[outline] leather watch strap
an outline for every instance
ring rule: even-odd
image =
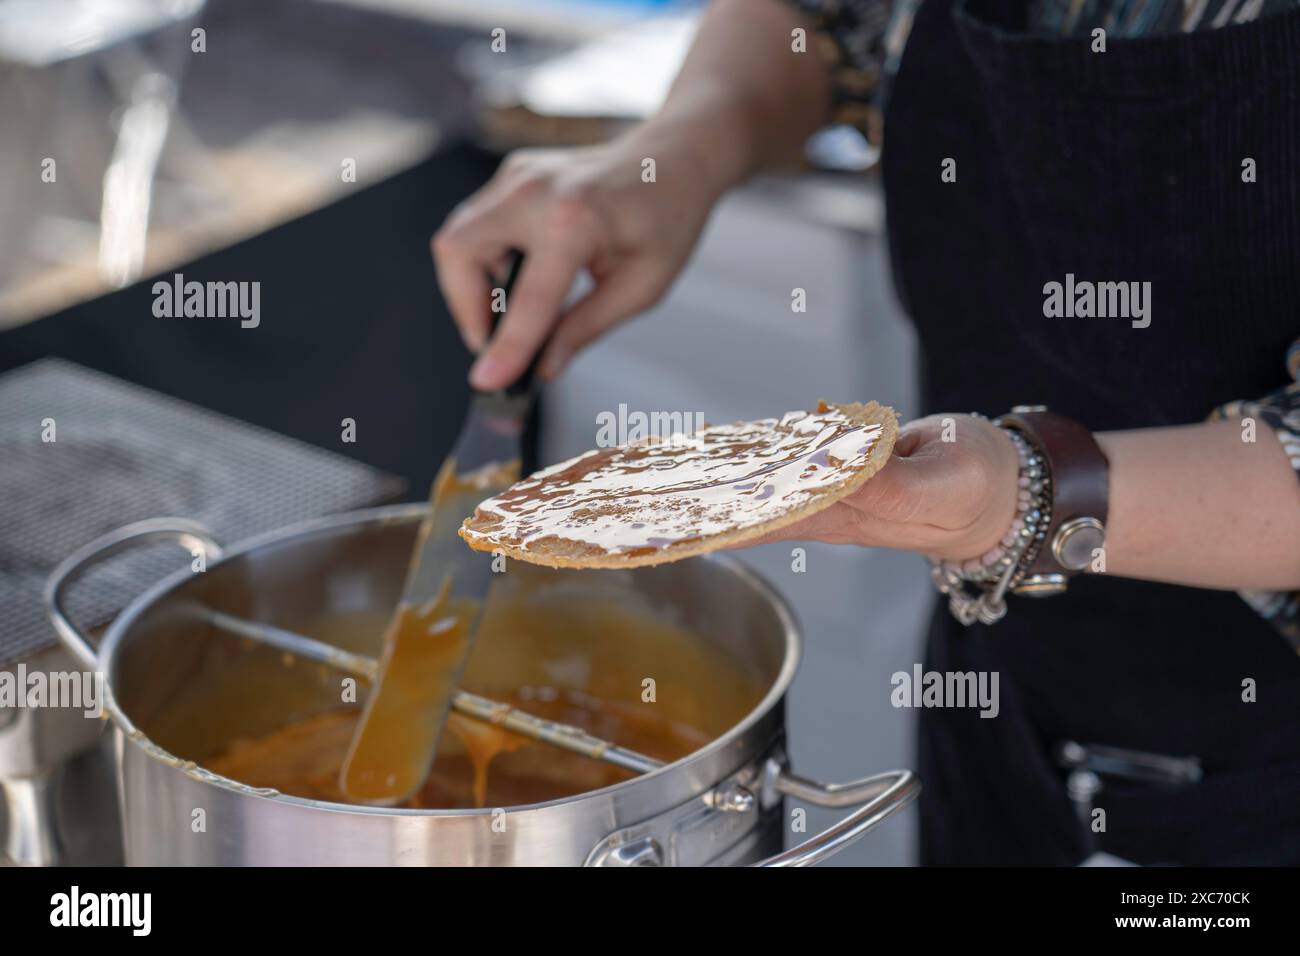
[[[1017,594],[1044,595],[1059,593],[1066,589],[1068,577],[1090,569],[1097,549],[1103,547],[1108,508],[1108,461],[1091,432],[1077,421],[1048,411],[1043,406],[1019,406],[1000,418],[1000,422],[1021,432],[1045,459],[1051,484],[1052,509],[1046,536],[1023,577],[1014,589]]]

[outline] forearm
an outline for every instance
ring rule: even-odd
[[[804,24],[798,14],[780,0],[714,0],[703,14],[698,34],[661,110],[628,136],[630,141],[652,148],[681,148],[719,195],[755,172],[796,157],[808,136],[827,121],[830,102],[830,73],[814,52],[793,52],[791,31]]]
[[[1300,590],[1300,485],[1276,438],[1262,422],[1253,442],[1243,441],[1243,428],[1234,421],[1190,426],[1097,434],[1097,438],[1110,462],[1110,499],[1105,552],[1107,574],[1202,587],[1244,590]]]

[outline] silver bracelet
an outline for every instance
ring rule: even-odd
[[[1050,477],[1042,457],[1019,432],[995,422],[1015,445],[1019,460],[1017,508],[1015,517],[998,545],[981,556],[963,561],[944,561],[931,559],[931,578],[937,589],[948,598],[950,612],[962,624],[968,626],[977,621],[992,625],[1006,615],[1005,593],[1015,585],[1032,563],[1043,538],[1042,531],[1049,526],[1051,507]]]

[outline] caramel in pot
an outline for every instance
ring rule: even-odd
[[[683,627],[615,601],[555,598],[525,589],[525,593],[488,603],[462,684],[467,690],[545,718],[569,724],[662,761],[680,760],[731,728],[758,703],[765,688],[742,667]],[[413,808],[508,807],[562,798],[632,779],[632,773],[452,712],[445,725],[433,767],[413,797],[398,806]],[[297,796],[352,803],[340,786],[341,770],[361,714],[358,707],[336,707],[230,739],[202,755],[189,750],[183,737],[165,727],[187,727],[191,708],[200,708],[209,718],[227,712],[221,693],[237,693],[250,682],[269,687],[273,680],[237,672],[216,688],[197,687],[172,719],[164,714],[158,730],[172,751],[232,780]],[[361,653],[372,652],[387,621],[383,612],[358,612],[319,619],[303,629],[317,638]],[[284,700],[309,699],[312,685],[333,694],[341,675],[323,668],[290,666],[254,647],[258,668],[278,667]],[[656,700],[643,700],[643,680],[655,678]]]

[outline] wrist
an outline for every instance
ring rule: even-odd
[[[983,418],[970,418],[969,423],[977,428],[976,439],[980,444],[976,459],[985,463],[980,505],[974,519],[966,526],[956,530],[942,548],[935,550],[931,556],[938,559],[958,563],[984,560],[992,551],[1005,546],[1004,540],[1012,531],[1017,531],[1016,522],[1021,498],[1020,473],[1023,462],[1015,444],[1005,431]]]
[[[757,134],[758,112],[731,94],[694,97],[692,102],[667,108],[628,133],[624,142],[640,157],[667,157],[690,172],[683,182],[699,189],[703,198],[711,203],[749,178],[758,164]]]
[[[1015,465],[1011,519],[1007,524],[997,504],[1001,496],[989,496],[990,505],[983,510],[990,521],[997,520],[995,527],[1004,528],[998,541],[977,557],[962,560],[932,559],[931,578],[938,590],[948,597],[950,611],[962,624],[969,625],[978,621],[987,624],[996,623],[1006,612],[1005,595],[1035,556],[1050,514],[1050,494],[1042,456],[1018,430],[997,425],[993,427],[1013,450]],[[976,539],[970,547],[980,547],[988,541]]]
[[[940,592],[948,596],[950,610],[960,623],[994,623],[1006,613],[1005,594],[1044,596],[1065,592],[1069,577],[1087,569],[1105,571],[1104,537],[1107,518],[1108,461],[1094,436],[1079,423],[1040,406],[1018,406],[995,421],[998,429],[1015,446],[1018,462],[1015,518],[999,544],[977,559],[938,561],[932,567],[932,579]]]
[[[1042,542],[1013,588],[1017,594],[1045,596],[1064,592],[1070,577],[1086,571],[1105,571],[1105,528],[1108,520],[1109,466],[1105,453],[1089,430],[1082,423],[1049,411],[1045,406],[1017,406],[998,420],[1028,440],[1043,463],[1044,474],[1050,477],[1051,487],[1048,518],[1041,532]]]

